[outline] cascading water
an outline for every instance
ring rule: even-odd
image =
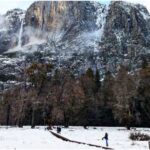
[[[18,38],[18,46],[16,47],[21,48],[22,46],[22,39],[23,27],[24,19],[22,17],[21,21],[21,25]]]
[[[106,5],[101,4],[98,2],[99,3],[95,2],[97,3],[94,2],[94,5],[97,10],[96,13],[97,17],[96,22],[96,26],[97,24],[98,30],[95,32],[97,33],[95,39],[95,43],[94,52],[99,52],[99,47],[97,43],[101,42],[102,40],[102,39],[104,32],[104,27],[106,23],[106,18],[108,14],[109,7],[109,3]]]
[[[17,46],[13,48],[8,50],[9,51],[4,52],[7,54],[8,53],[13,53],[18,51],[22,51],[23,50],[22,45],[22,39],[23,29],[24,19],[24,15],[23,15],[21,16],[20,17],[20,21],[21,23],[19,32],[18,37],[18,42]]]

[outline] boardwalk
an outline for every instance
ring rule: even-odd
[[[61,140],[74,143],[81,144],[91,146],[104,149],[113,150],[112,148],[106,147],[105,147],[98,145],[88,143],[82,142],[71,140],[65,137],[64,137],[61,135],[54,132],[50,131],[52,135],[56,136],[58,138],[63,139]]]

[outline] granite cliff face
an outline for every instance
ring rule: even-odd
[[[97,3],[97,8],[93,3],[89,2],[65,1],[62,2],[58,1],[45,2],[37,2],[33,3],[27,11],[25,18],[26,26],[25,32],[29,33],[27,31],[32,28],[33,34],[34,36],[39,37],[45,37],[49,39],[50,41],[54,41],[56,43],[54,44],[59,44],[59,47],[68,47],[65,45],[67,45],[71,46],[73,50],[70,51],[74,51],[76,46],[78,45],[78,50],[82,44],[78,44],[83,41],[81,40],[82,38],[84,42],[85,41],[89,38],[84,38],[86,37],[86,33],[89,33],[94,36],[98,36],[98,34],[99,33],[93,32],[99,30],[99,25],[104,22],[102,22],[98,25],[97,23],[98,15],[98,9],[100,9],[100,15],[102,15],[103,11],[105,11],[105,6],[102,5]],[[24,38],[29,40],[30,35],[27,34]],[[103,20],[106,19],[102,16],[98,16]],[[83,45],[81,49],[85,49]],[[36,34],[34,31],[36,28]]]
[[[128,66],[131,71],[140,67],[143,56],[149,61],[150,45],[150,15],[146,8],[141,5],[118,1],[109,3],[109,6],[103,5],[98,2],[80,1],[39,1],[32,4],[27,10],[22,25],[22,19],[19,18],[23,15],[23,11],[17,9],[9,12],[2,17],[13,27],[8,26],[2,35],[3,30],[0,30],[0,50],[1,74],[8,74],[7,66],[14,64],[13,65],[13,71],[9,71],[9,74],[17,73],[23,62],[28,60],[28,64],[37,59],[35,53],[36,52],[40,53],[42,61],[53,63],[57,67],[62,67],[72,69],[76,75],[80,75],[82,73],[88,68],[99,69],[102,76],[106,71],[110,71],[115,74],[120,64]],[[17,43],[21,43],[19,49]],[[33,57],[29,61],[28,57]],[[1,21],[2,26],[5,23]],[[10,20],[7,16],[9,16]]]
[[[21,22],[21,18],[24,13],[25,12],[20,9],[16,9],[8,11],[5,15],[1,16],[0,17],[0,55],[3,52],[7,51],[7,50],[16,46],[17,46],[18,42],[18,33],[20,29]]]
[[[65,53],[65,55],[69,55],[74,52],[79,53],[96,53],[100,60],[96,61],[95,65],[99,64],[101,66],[101,70],[110,70],[111,72],[115,72],[117,67],[120,63],[124,64],[130,67],[130,69],[135,69],[138,65],[140,68],[140,61],[144,55],[149,53],[150,44],[150,17],[149,13],[146,8],[141,5],[137,4],[137,5],[129,3],[116,1],[118,2],[113,2],[108,6],[102,5],[98,3],[90,2],[37,2],[32,5],[27,11],[25,19],[26,21],[26,25],[37,29],[40,31],[39,37],[44,33],[50,41],[54,41],[51,43],[55,43],[53,49],[51,45],[51,48],[55,51],[59,51],[59,55],[61,53]],[[50,34],[45,34],[48,32]]]
[[[102,46],[103,44],[104,52],[107,59],[108,57],[107,63],[110,62],[109,64],[113,65],[112,68],[116,66],[117,64],[121,62],[126,65],[130,67],[130,69],[137,68],[137,66],[141,64],[139,63],[144,55],[148,55],[150,47],[150,17],[149,13],[146,8],[140,5],[134,5],[129,3],[121,2],[113,2],[110,6],[109,13],[108,13],[104,31],[103,41]]]
[[[65,31],[71,29],[69,28],[74,28],[75,25],[78,25],[78,30],[85,30],[85,24],[89,32],[95,25],[95,17],[93,17],[96,10],[94,6],[90,2],[86,2],[68,1],[48,1],[46,2],[36,2],[31,5],[26,14],[25,20],[27,25],[30,26],[34,26],[32,27],[38,28],[42,30],[51,31],[55,31],[59,29],[61,31]]]

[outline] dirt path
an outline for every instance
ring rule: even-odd
[[[112,148],[105,147],[97,145],[86,143],[77,141],[71,140],[65,137],[64,137],[61,135],[54,132],[50,131],[52,135],[53,135],[58,138],[63,139],[61,140],[74,143],[81,144],[91,146],[104,149],[113,150]]]

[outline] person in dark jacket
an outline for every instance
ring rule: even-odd
[[[108,133],[105,133],[105,135],[102,139],[102,140],[105,139],[107,148],[108,146]]]
[[[57,133],[59,133],[60,135],[61,131],[61,127],[57,127]]]

